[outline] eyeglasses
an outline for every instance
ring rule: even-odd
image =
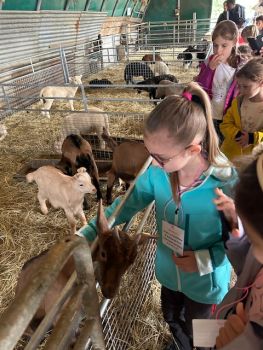
[[[192,145],[190,145],[188,146],[176,154],[169,158],[164,158],[159,156],[159,155],[152,153],[151,154],[145,145],[145,147],[149,153],[152,158],[158,162],[161,166],[162,167],[163,167],[172,160],[180,155],[187,149]]]

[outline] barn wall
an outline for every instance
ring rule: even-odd
[[[1,53],[0,58],[0,64],[5,64],[15,60],[43,53],[55,48],[59,48],[60,44],[63,46],[72,46],[79,43],[84,43],[96,39],[101,29],[103,23],[107,17],[107,13],[87,12],[58,12],[54,11],[42,12],[30,12],[2,11],[0,14],[0,30],[1,34],[0,49]]]
[[[173,21],[177,20],[177,18],[174,11],[176,7],[176,0],[167,0],[162,2],[161,9],[159,0],[151,0],[151,1],[147,9],[143,20],[144,22],[153,21]],[[206,18],[210,18],[211,14],[212,4],[212,0],[181,0],[180,19],[191,19],[193,16],[193,12],[197,12],[197,19]]]

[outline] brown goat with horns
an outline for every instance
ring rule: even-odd
[[[145,243],[150,239],[156,239],[158,236],[140,233],[133,237],[129,236],[126,232],[118,230],[117,228],[110,229],[106,218],[104,212],[102,204],[102,200],[100,200],[97,217],[98,249],[93,260],[96,260],[97,269],[96,274],[101,287],[101,291],[106,298],[113,298],[117,293],[122,277],[129,267],[134,262],[138,252],[138,245]],[[33,332],[54,304],[62,291],[75,268],[74,260],[71,256],[62,269],[53,285],[49,290],[43,300],[39,308],[31,322],[26,332],[27,335],[31,336]],[[45,251],[25,263],[19,275],[16,290],[16,296],[18,297],[20,292],[29,284],[33,276],[41,269],[42,263],[46,256],[47,251]]]
[[[145,147],[143,143],[134,141],[127,141],[122,143],[118,145],[117,142],[112,139],[105,128],[103,130],[102,137],[105,141],[108,146],[113,150],[113,158],[111,168],[108,172],[107,177],[107,192],[106,196],[107,204],[112,204],[112,190],[115,180],[119,178],[127,184],[134,180],[137,175],[149,156],[149,153]]]

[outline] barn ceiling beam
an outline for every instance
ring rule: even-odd
[[[66,12],[69,8],[69,7],[73,0],[67,0],[65,5],[64,9]]]
[[[100,13],[102,11],[105,1],[106,0],[103,0],[100,8]]]
[[[91,1],[92,0],[87,0],[85,4],[84,11],[88,11]]]
[[[41,8],[42,0],[37,0],[36,9],[36,11],[40,11]]]
[[[125,16],[127,12],[127,10],[129,3],[130,0],[127,0],[123,11],[122,16]]]
[[[116,0],[114,7],[113,6],[112,16],[114,16],[114,13],[118,4],[120,0]]]
[[[131,13],[131,16],[129,17],[132,17],[134,11],[139,1],[140,0],[136,0],[134,3]]]

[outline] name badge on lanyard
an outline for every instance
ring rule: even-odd
[[[184,245],[184,239],[185,233],[184,235],[184,230],[175,225],[169,223],[163,220],[162,223],[162,243],[168,247],[173,250],[176,255],[181,256],[183,255]]]

